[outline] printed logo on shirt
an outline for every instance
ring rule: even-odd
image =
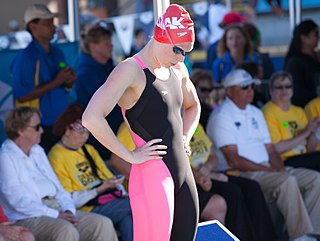
[[[78,173],[75,173],[75,176],[78,181],[85,187],[89,186],[90,188],[98,184],[99,180],[93,175],[91,169],[88,164],[87,162],[82,162],[75,165],[78,171]]]
[[[234,123],[238,130],[240,129],[241,123],[239,122],[234,122]]]
[[[290,121],[288,122],[289,130],[293,137],[297,136],[299,133],[299,127],[296,121]]]
[[[163,91],[161,91],[162,95],[163,96],[164,96],[168,94],[168,91],[161,90]]]
[[[252,124],[252,126],[256,129],[258,129],[258,124],[257,120],[253,117],[251,120]]]

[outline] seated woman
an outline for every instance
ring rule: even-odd
[[[315,117],[319,117],[320,119],[320,84],[317,89],[318,97],[317,97],[313,99],[306,105],[304,109],[307,117],[309,121],[315,118]],[[317,150],[320,151],[320,128],[318,128],[316,134],[316,136],[319,141],[318,145],[317,146]]]
[[[54,134],[61,137],[60,141],[52,147],[48,155],[51,164],[65,190],[69,192],[77,208],[81,210],[101,214],[111,219],[116,227],[119,231],[123,241],[133,241],[133,229],[131,209],[128,196],[122,196],[117,187],[123,182],[123,178],[116,178],[106,166],[99,154],[93,146],[86,144],[89,134],[88,130],[81,125],[81,118],[84,110],[80,105],[74,104],[68,107],[58,118],[54,124],[53,129]]]
[[[308,120],[304,111],[302,108],[291,104],[291,99],[293,95],[293,80],[291,74],[285,71],[281,71],[273,74],[270,79],[269,84],[269,91],[272,99],[263,107],[263,112],[268,126],[272,141],[275,145],[276,150],[280,153],[285,165],[287,166],[302,167],[320,171],[320,152],[315,151],[317,145],[320,141],[316,136],[316,132],[320,125],[320,117],[315,117],[309,121]]]
[[[211,67],[212,71],[213,80],[218,83],[223,84],[224,80],[226,76],[232,69],[236,64],[247,61],[252,61],[256,63],[260,66],[260,62],[256,55],[253,54],[253,50],[250,41],[250,37],[246,30],[240,25],[234,24],[227,27],[219,43],[218,48],[218,57],[213,63]]]
[[[38,145],[40,141],[43,131],[40,121],[40,113],[37,109],[30,107],[24,106],[15,109],[9,112],[5,120],[5,129],[8,139],[4,141],[0,150],[0,201],[9,220],[15,221],[15,224],[21,226],[28,228],[34,235],[37,241],[77,241],[82,240],[103,241],[118,240],[112,222],[107,218],[97,214],[76,211],[74,204],[70,196],[62,187],[52,169],[43,148]]]
[[[12,222],[10,222],[4,213],[2,208],[0,205],[0,241],[7,241],[5,240],[14,241],[35,241],[35,239],[33,235],[27,228],[14,225]]]

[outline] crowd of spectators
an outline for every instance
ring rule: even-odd
[[[260,30],[237,12],[226,13],[221,24],[223,31],[222,37],[208,48],[206,69],[189,69],[191,79],[196,88],[202,111],[199,125],[190,143],[191,152],[190,161],[197,187],[200,207],[200,221],[217,219],[242,241],[268,241],[286,239],[293,241],[315,241],[320,232],[320,54],[316,50],[319,40],[318,24],[312,20],[305,20],[295,27],[282,71],[275,72],[268,54],[259,52]],[[24,49],[20,51],[12,63],[13,91],[16,108],[8,113],[5,123],[6,139],[0,150],[0,202],[6,216],[0,211],[0,240],[117,240],[132,241],[132,215],[128,198],[124,190],[130,174],[130,164],[108,151],[81,124],[82,113],[95,91],[102,85],[116,65],[112,58],[112,31],[97,20],[83,34],[78,64],[74,69],[69,67],[61,50],[50,42],[55,31],[53,20],[57,15],[41,4],[35,4],[26,10],[25,17],[26,28],[32,35],[32,42]],[[107,119],[113,131],[129,150],[135,148],[118,106]],[[280,232],[270,211],[270,205],[274,205],[283,218],[285,228]],[[136,45],[132,49],[132,55],[144,46],[145,37],[139,28],[136,32]],[[70,105],[68,98],[70,91],[75,91],[77,99],[75,104]],[[125,177],[116,177],[119,172]]]

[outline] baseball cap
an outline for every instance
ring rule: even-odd
[[[257,85],[261,84],[261,81],[259,79],[255,79],[246,71],[242,69],[234,69],[236,70],[232,70],[226,77],[224,83],[224,87],[239,86],[246,86],[251,84],[255,84]]]
[[[194,28],[194,24],[188,12],[181,6],[177,4],[171,4],[166,10],[164,14],[158,18],[157,24],[156,24],[154,32],[154,39],[159,42],[168,44],[172,43],[173,44],[187,42],[194,42],[195,38]]]
[[[31,21],[35,19],[49,19],[60,16],[60,14],[58,13],[52,13],[45,4],[37,3],[27,8],[24,17],[25,24],[27,24]]]
[[[240,15],[238,12],[234,11],[231,11],[224,15],[222,22],[218,25],[222,28],[226,27],[228,25],[238,23],[246,22],[249,20],[244,16]]]

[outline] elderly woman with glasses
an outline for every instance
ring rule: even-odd
[[[50,240],[55,241],[103,240],[107,241],[112,240],[116,241],[117,237],[111,221],[107,218],[96,214],[76,211],[73,201],[68,193],[64,190],[52,169],[43,148],[38,145],[40,141],[43,130],[40,123],[40,112],[35,108],[24,106],[10,111],[5,121],[5,128],[8,138],[2,145],[0,151],[0,201],[9,220],[14,221],[18,225],[28,228],[34,235],[36,239],[46,241]]]
[[[131,209],[128,197],[119,190],[124,179],[123,177],[115,177],[107,167],[95,148],[87,143],[89,132],[81,123],[81,117],[84,110],[79,104],[73,104],[68,107],[58,118],[53,126],[53,134],[62,138],[57,144],[53,146],[48,155],[51,164],[62,185],[66,191],[70,193],[77,209],[84,211],[100,214],[110,218],[119,232],[122,241],[133,241],[133,229]]]
[[[291,100],[293,95],[293,80],[291,74],[285,71],[280,71],[275,73],[271,76],[269,90],[271,99],[263,108],[264,115],[267,123],[272,140],[278,153],[280,153],[283,160],[286,166],[301,167],[312,169],[320,171],[320,152],[315,151],[317,145],[320,141],[316,136],[316,132],[320,125],[320,118],[316,117],[308,121],[306,114],[302,108],[291,104]]]

